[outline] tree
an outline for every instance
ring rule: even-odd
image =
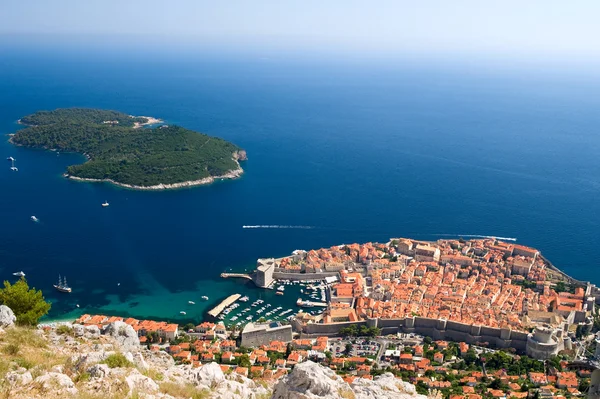
[[[251,367],[251,363],[247,354],[243,354],[243,355],[236,358],[236,362],[238,366],[243,367],[249,368]]]
[[[353,348],[353,345],[351,343],[347,343],[345,346],[344,354],[349,355],[351,352]]]
[[[195,329],[195,325],[192,323],[188,323],[183,327],[184,329],[184,331],[188,332],[187,331]]]
[[[4,281],[4,288],[0,290],[0,303],[12,309],[16,317],[17,324],[24,325],[33,326],[37,325],[39,319],[43,316],[47,314],[51,307],[50,303],[46,302],[41,291],[34,288],[30,289],[24,277],[23,277],[15,283],[11,285],[8,281]]]

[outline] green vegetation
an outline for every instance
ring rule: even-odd
[[[46,302],[41,291],[34,288],[30,289],[24,277],[13,284],[4,280],[4,288],[0,289],[0,303],[11,308],[15,315],[17,324],[28,326],[33,326],[37,325],[39,319],[43,316],[47,314],[51,306],[48,302]]]
[[[205,135],[177,126],[135,129],[132,123],[146,121],[119,112],[102,110],[73,108],[39,112],[22,118],[22,122],[31,126],[17,132],[12,138],[13,143],[28,147],[52,149],[85,154],[90,159],[85,164],[69,166],[67,172],[70,176],[92,179],[109,179],[118,183],[145,187],[161,184],[171,184],[199,180],[213,176],[220,176],[239,168],[233,156],[240,148],[222,139]],[[106,121],[119,121],[118,124],[102,123]]]
[[[108,367],[112,368],[125,367],[131,367],[134,365],[121,353],[115,353],[110,355],[101,363],[104,363],[108,365]]]
[[[381,331],[378,327],[370,327],[363,325],[360,326],[360,329],[357,325],[353,324],[349,326],[341,328],[339,332],[341,336],[362,336],[375,337],[380,335]]]
[[[146,118],[136,117],[132,117],[121,112],[109,110],[78,108],[66,108],[64,109],[57,109],[53,111],[39,111],[33,114],[21,118],[21,123],[32,126],[47,125],[61,123],[86,124],[88,123],[97,124],[101,124],[106,121],[117,121],[119,126],[133,127],[135,122],[142,123],[148,122]]]

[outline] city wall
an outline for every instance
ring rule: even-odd
[[[528,333],[524,332],[518,332],[510,330],[476,325],[471,325],[453,321],[440,320],[421,317],[400,319],[369,319],[365,321],[324,324],[310,324],[303,326],[302,331],[312,335],[336,335],[343,328],[354,324],[358,326],[366,324],[371,327],[379,327],[382,331],[382,335],[399,333],[414,333],[430,337],[435,340],[463,341],[470,344],[477,344],[488,343],[490,347],[503,348],[513,348],[524,353],[526,349]]]

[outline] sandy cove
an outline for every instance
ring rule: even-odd
[[[160,119],[152,117],[146,116],[133,116],[131,117],[138,118],[144,118],[148,121],[143,123],[135,122],[133,128],[136,129],[145,126],[157,124],[164,123],[164,121]]]

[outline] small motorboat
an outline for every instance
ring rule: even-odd
[[[180,314],[185,315],[186,315],[186,312],[184,311],[180,311]]]
[[[193,305],[195,305],[195,302],[191,301],[188,301],[188,304]]]
[[[14,276],[23,277],[25,277],[25,273],[22,271],[17,272],[13,273]]]
[[[201,299],[206,300],[210,299],[209,298],[208,296],[202,296]]]
[[[37,222],[40,220],[35,216],[31,216],[30,218],[33,222]]]
[[[103,207],[108,207],[109,205],[108,201],[106,201],[100,205]]]

